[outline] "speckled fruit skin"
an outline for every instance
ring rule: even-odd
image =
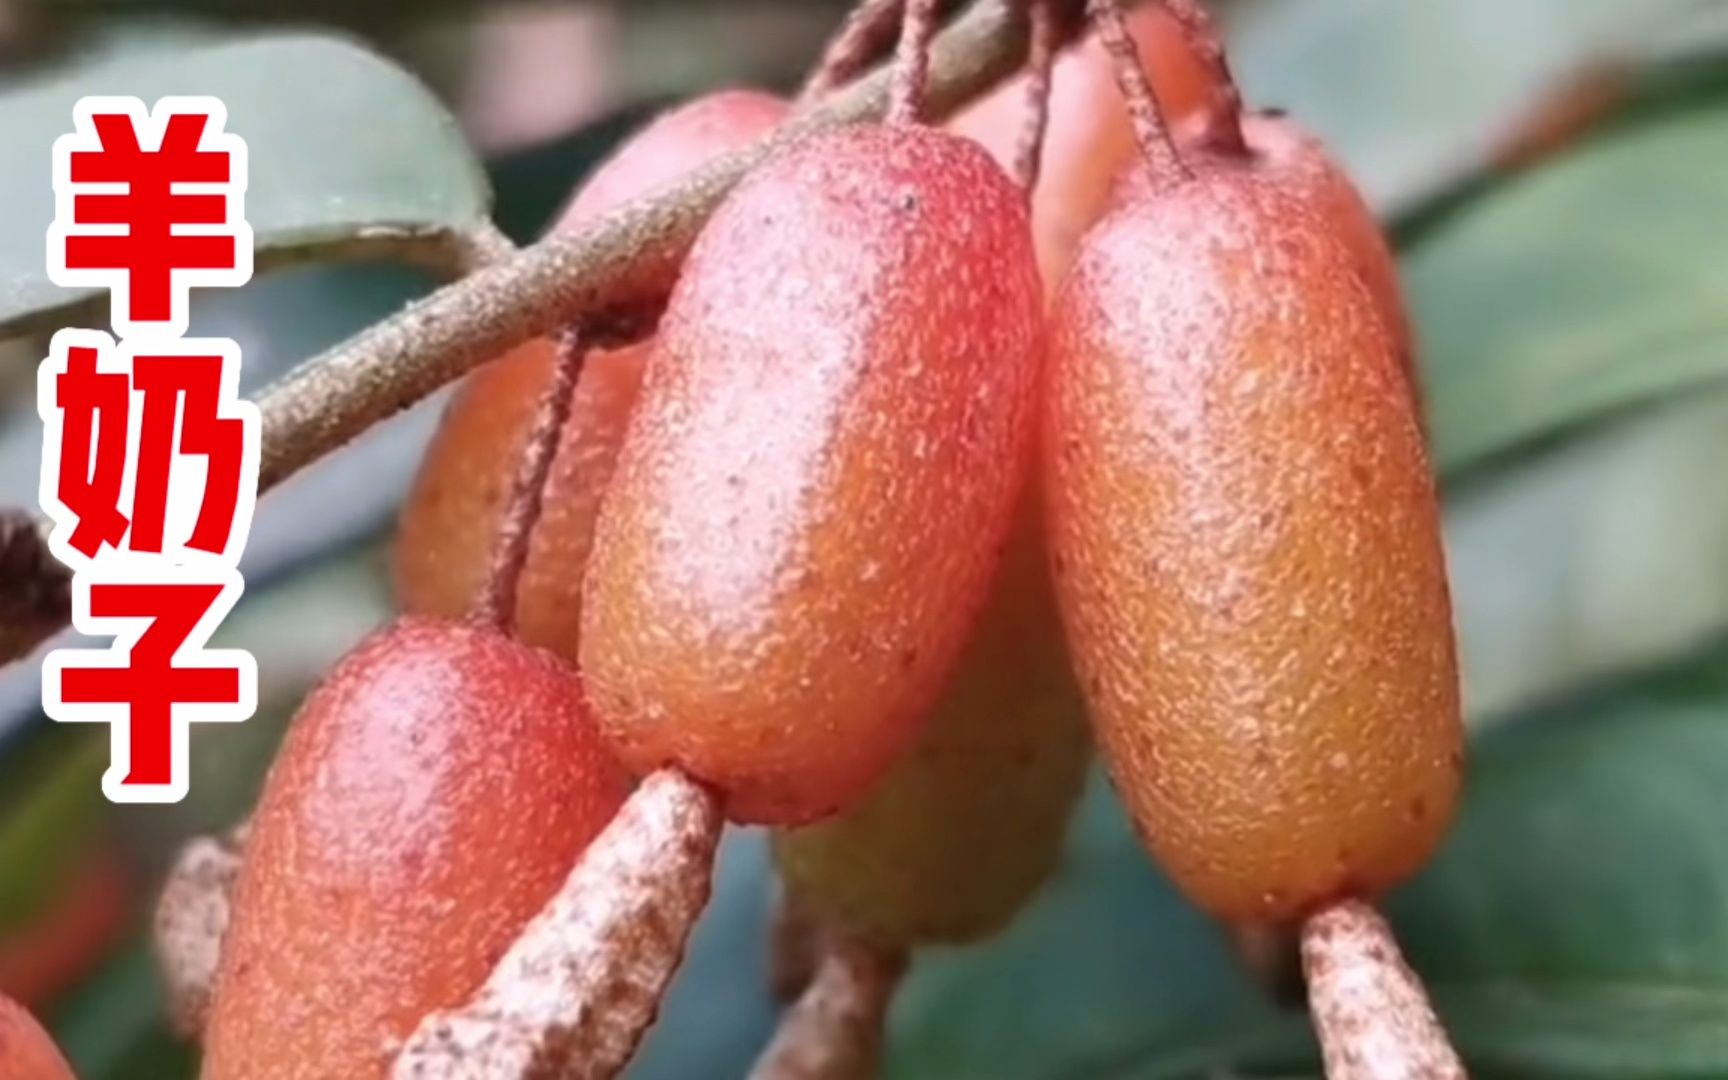
[[[522,927],[553,893],[590,839],[609,821],[626,794],[627,778],[605,753],[581,705],[579,683],[562,661],[485,628],[408,616],[375,633],[342,660],[303,705],[267,778],[254,822],[221,961],[206,1039],[205,1080],[281,1080],[384,1075],[392,1049],[430,1010],[458,1005],[477,988]]]
[[[774,855],[781,878],[801,906],[856,939],[888,948],[967,943],[992,936],[1010,921],[1056,868],[1072,809],[1083,787],[1090,744],[1054,607],[1036,499],[1027,497],[978,628],[922,735],[860,805],[827,822],[774,834]]]
[[[601,728],[621,758],[639,774],[672,764],[719,789],[734,820],[786,825],[810,823],[856,801],[912,739],[959,655],[993,576],[1031,456],[1034,394],[1042,348],[1041,290],[1022,200],[1010,181],[976,144],[923,127],[854,127],[810,139],[752,174],[721,207],[698,240],[670,303],[598,526],[585,592],[580,657]]]
[[[1046,281],[1057,281],[1067,269],[1083,234],[1104,210],[1115,180],[1125,165],[1140,158],[1107,51],[1092,34],[1059,55],[1053,69],[1047,131],[1032,211],[1033,232],[1040,265]],[[1215,79],[1187,45],[1179,25],[1158,3],[1146,3],[1127,13],[1127,25],[1165,116],[1174,124],[1193,114],[1209,98]],[[1004,168],[1012,168],[1025,117],[1026,79],[1022,76],[1008,81],[954,117],[948,129],[981,142]]]
[[[1288,117],[1271,113],[1245,113],[1241,118],[1241,129],[1255,168],[1269,179],[1286,184],[1290,193],[1311,200],[1351,252],[1358,269],[1395,341],[1397,363],[1420,406],[1421,386],[1415,359],[1414,337],[1395,255],[1376,217],[1349,175],[1338,165],[1321,142]],[[1178,140],[1191,152],[1207,153],[1202,143],[1205,119],[1194,115],[1179,127]],[[1133,170],[1132,177],[1143,177],[1145,170]]]
[[[0,995],[0,1080],[75,1080],[73,1072],[50,1037],[28,1011],[7,997]]]
[[[456,618],[469,610],[487,576],[498,529],[541,394],[552,375],[556,349],[548,339],[534,339],[471,374],[451,401],[427,450],[399,520],[392,565],[397,602],[403,611]],[[615,350],[597,350],[587,360],[573,393],[570,418],[546,485],[541,517],[533,532],[518,591],[516,630],[522,639],[574,659],[580,616],[581,568],[586,565],[600,497],[607,486],[641,380],[648,349],[646,344]],[[591,176],[560,216],[554,231],[572,229],[771,131],[787,113],[787,104],[775,96],[744,90],[728,90],[706,95],[663,115],[629,140]]]
[[[1451,818],[1462,772],[1462,741],[1453,635],[1434,486],[1410,398],[1393,362],[1394,342],[1324,208],[1250,167],[1207,167],[1196,180],[1128,198],[1090,234],[1054,305],[1044,461],[1057,592],[1089,708],[1116,786],[1151,849],[1194,902],[1225,920],[1285,920],[1342,894],[1371,895],[1403,879],[1425,862]]]

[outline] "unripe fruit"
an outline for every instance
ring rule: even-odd
[[[29,1012],[9,998],[0,994],[0,1080],[75,1080],[71,1069],[51,1038]]]
[[[1371,895],[1405,878],[1425,861],[1450,820],[1460,782],[1462,737],[1452,628],[1434,488],[1409,395],[1396,370],[1394,341],[1331,214],[1252,163],[1196,162],[1197,178],[1137,188],[1089,235],[1055,305],[1045,456],[1057,591],[1091,712],[1116,785],[1144,837],[1180,887],[1199,905],[1225,920],[1285,920],[1342,895]]]
[[[721,790],[734,820],[801,825],[855,802],[910,743],[966,641],[995,569],[1031,451],[1034,388],[1041,349],[1040,286],[1020,193],[977,145],[927,128],[896,126],[846,129],[813,138],[754,172],[723,205],[698,239],[671,300],[599,523],[585,591],[580,659],[604,734],[637,773],[673,765]]]
[[[1060,54],[1053,66],[1047,128],[1038,183],[1033,194],[1032,226],[1039,262],[1046,281],[1058,281],[1071,262],[1082,235],[1102,213],[1120,172],[1139,157],[1134,136],[1116,86],[1111,58],[1094,34]],[[1126,22],[1164,114],[1174,122],[1195,112],[1210,96],[1216,77],[1193,53],[1179,25],[1159,3],[1146,3],[1127,13]],[[1012,168],[1025,121],[1026,76],[1010,80],[957,115],[949,123],[950,130],[978,140],[1006,168]]]
[[[978,627],[919,740],[860,805],[827,822],[775,834],[774,851],[780,875],[799,906],[854,939],[890,950],[937,943],[960,944],[989,937],[1004,927],[1052,873],[1059,858],[1069,817],[1084,783],[1089,745],[1077,689],[1073,683],[1050,588],[1036,499],[1028,497]]]
[[[556,658],[487,629],[409,616],[374,634],[341,661],[303,705],[268,776],[253,824],[217,977],[203,1075],[207,1080],[381,1076],[397,1045],[428,1011],[465,1002],[522,928],[554,892],[592,837],[608,822],[626,794],[626,778],[604,752],[582,707],[579,682]]]
[[[494,545],[541,392],[552,377],[555,349],[551,341],[536,338],[474,372],[450,401],[401,513],[393,556],[393,577],[399,606],[408,612],[458,617],[470,609],[490,571]],[[648,346],[639,345],[617,350],[598,350],[588,357],[573,392],[570,415],[545,488],[541,517],[535,525],[517,593],[516,632],[522,639],[574,659],[580,616],[581,568],[586,565],[593,526],[639,386]],[[785,116],[788,106],[778,97],[735,89],[711,94],[668,112],[630,139],[592,175],[560,217],[554,231],[572,229],[771,131]]]

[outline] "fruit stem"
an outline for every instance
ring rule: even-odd
[[[1310,916],[1302,927],[1302,958],[1309,989],[1309,1005],[1319,1035],[1327,1080],[1465,1080],[1465,1069],[1434,1012],[1418,975],[1404,961],[1388,924],[1368,903],[1345,899]]]
[[[877,1076],[888,1007],[909,962],[905,950],[884,950],[830,936],[825,941],[811,985],[783,1017],[777,1033],[752,1070],[750,1080],[867,1080]]]
[[[801,107],[820,101],[835,89],[856,77],[892,39],[899,24],[904,0],[862,0],[850,13],[827,45],[822,56],[801,89],[796,103]]]
[[[936,22],[938,0],[906,0],[885,122],[892,124],[915,124],[922,114],[930,63],[930,46]]]
[[[1015,176],[1029,200],[1037,186],[1048,120],[1057,33],[1056,20],[1052,0],[1028,0],[1027,8],[1030,36],[1027,66],[1027,80],[1025,104],[1026,116],[1015,150]]]
[[[618,1075],[629,1062],[683,956],[690,931],[709,898],[714,857],[724,822],[717,794],[676,769],[664,769],[647,777],[577,863],[560,889],[528,925],[467,1005],[428,1014],[402,1049],[391,1075],[396,1078],[583,1076],[597,1080]]]
[[[519,586],[535,527],[541,515],[546,485],[570,415],[572,399],[587,353],[578,328],[568,327],[556,334],[556,351],[550,379],[537,402],[535,416],[517,466],[503,516],[499,526],[486,579],[475,604],[475,618],[509,635],[514,629]]]
[[[1138,50],[1126,27],[1122,11],[1122,0],[1089,0],[1088,10],[1099,38],[1111,57],[1119,89],[1126,103],[1136,140],[1155,180],[1164,183],[1193,180],[1194,174],[1175,143],[1153,90],[1141,64]]]
[[[770,915],[767,962],[769,989],[774,1000],[782,1004],[793,1003],[805,992],[814,976],[818,950],[818,928],[814,915],[781,883],[777,890]]]
[[[242,822],[223,837],[196,837],[181,848],[166,879],[154,915],[152,941],[157,966],[165,988],[169,1019],[174,1029],[185,1038],[198,1039],[204,1028],[223,941],[230,920],[232,893],[243,866],[243,850],[250,824]]]
[[[1237,155],[1249,153],[1241,123],[1243,100],[1230,68],[1221,34],[1202,0],[1161,0],[1166,10],[1179,24],[1189,48],[1204,65],[1211,69],[1211,99],[1208,103],[1201,138],[1216,151]]]

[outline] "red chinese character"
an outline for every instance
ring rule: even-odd
[[[238,350],[231,340],[182,340],[174,351],[145,352],[128,342],[116,349],[106,334],[70,329],[57,334],[39,377],[39,405],[45,424],[41,501],[58,526],[50,541],[57,555],[70,564],[96,559],[103,548],[168,556],[179,563],[207,557],[229,566],[239,559],[255,504],[258,461],[258,414],[255,404],[238,400]]]
[[[98,369],[98,360],[107,358],[107,349],[78,345],[65,349],[64,370],[54,377],[54,402],[62,419],[57,460],[56,497],[76,522],[67,543],[86,558],[94,557],[103,545],[117,547],[127,532],[129,521],[121,511],[122,487],[127,467],[132,388],[125,372]]]
[[[80,101],[75,112],[76,133],[59,138],[55,147],[55,183],[60,210],[48,237],[50,278],[63,285],[97,285],[113,290],[113,324],[124,333],[179,334],[186,329],[188,293],[192,285],[242,285],[251,275],[251,231],[241,220],[240,199],[246,183],[245,145],[237,136],[221,132],[226,110],[215,98],[163,98],[152,115],[138,98],[89,98]]]
[[[105,722],[112,725],[112,764],[104,779],[104,792],[115,802],[172,802],[184,797],[188,783],[188,723],[194,721],[239,721],[251,716],[256,704],[256,664],[250,655],[240,650],[205,650],[204,644],[241,593],[241,580],[232,572],[216,581],[176,579],[126,556],[128,577],[155,577],[148,581],[92,580],[84,573],[74,580],[74,624],[85,633],[115,636],[115,644],[108,650],[63,649],[52,652],[44,663],[44,707],[53,719],[70,722]]]

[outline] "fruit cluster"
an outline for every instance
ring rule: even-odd
[[[1194,903],[1229,924],[1324,925],[1306,943],[1321,973],[1328,943],[1376,923],[1334,919],[1419,868],[1446,827],[1459,789],[1461,738],[1448,594],[1405,315],[1389,250],[1349,179],[1287,118],[1244,114],[1203,14],[1191,3],[1095,7],[1095,33],[938,129],[916,120],[931,3],[908,2],[891,118],[791,142],[735,189],[703,228],[650,343],[587,349],[582,328],[524,345],[473,374],[449,407],[400,520],[393,573],[403,615],[344,658],[303,706],[272,768],[251,826],[204,1032],[206,1078],[435,1075],[521,1050],[522,1074],[603,1075],[624,1064],[638,1030],[590,1040],[616,985],[653,1000],[689,930],[662,924],[654,840],[702,851],[703,815],[655,815],[656,799],[712,805],[713,819],[770,826],[788,904],[815,925],[819,962],[987,937],[1006,924],[1053,871],[1094,735],[1114,783],[1149,849]],[[795,106],[768,94],[728,90],[679,107],[638,134],[580,190],[555,228],[572,229],[722,153],[773,134]],[[592,954],[536,964],[558,910],[625,912]],[[846,1038],[823,1007],[769,1049],[761,1075],[792,1075],[816,1044]],[[1022,191],[1008,171],[1031,123],[1044,131],[1036,188]],[[1318,974],[1314,1004],[1335,1076],[1361,1076],[1327,1028]]]

